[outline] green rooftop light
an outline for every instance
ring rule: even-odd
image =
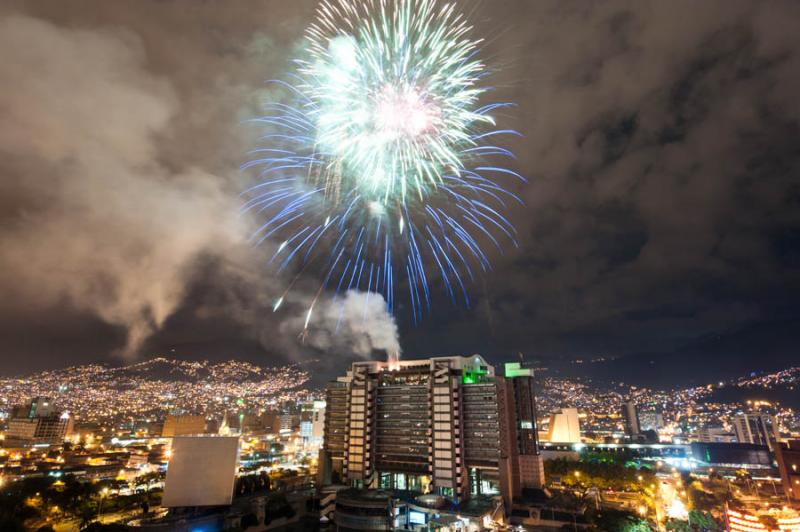
[[[488,375],[488,371],[483,369],[479,364],[477,367],[466,366],[470,369],[463,371],[462,382],[464,384],[474,384],[478,383],[482,381],[484,376]]]
[[[522,368],[521,363],[517,362],[512,363],[505,363],[505,375],[507,378],[526,377],[533,377],[533,370],[526,368]]]

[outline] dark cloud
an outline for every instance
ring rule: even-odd
[[[531,179],[520,191],[527,203],[509,214],[520,231],[520,248],[494,258],[495,270],[473,286],[473,309],[452,309],[441,296],[431,317],[420,327],[409,326],[405,308],[398,315],[405,351],[413,355],[479,351],[501,357],[517,351],[563,355],[668,351],[711,333],[724,333],[755,322],[797,316],[800,215],[800,103],[800,5],[792,1],[602,2],[507,0],[477,3],[472,15],[477,31],[488,36],[485,57],[499,69],[492,78],[496,97],[520,103],[502,122],[526,134],[514,147],[520,158],[516,169]],[[376,310],[377,323],[349,321],[343,334],[335,335],[338,317],[324,296],[317,308],[319,324],[306,339],[297,337],[317,285],[301,283],[281,314],[271,310],[286,284],[265,267],[263,251],[250,249],[246,222],[235,215],[246,178],[237,169],[255,138],[241,120],[257,113],[261,100],[269,98],[263,81],[282,75],[316,6],[312,0],[250,2],[138,1],[12,1],[0,6],[0,44],[6,52],[0,67],[0,264],[3,268],[0,349],[13,370],[104,355],[112,351],[148,354],[175,348],[224,359],[243,351],[272,360],[311,356],[362,355],[391,347],[394,323]]]

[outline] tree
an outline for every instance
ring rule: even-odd
[[[689,520],[679,520],[675,519],[668,521],[666,527],[669,532],[716,532],[722,530],[720,526],[710,514],[693,510],[689,514]]]
[[[567,486],[576,486],[580,487],[589,486],[601,489],[610,489],[621,491],[644,492],[647,486],[655,482],[655,475],[650,469],[639,469],[635,465],[627,467],[621,463],[608,462],[600,455],[598,461],[572,461],[564,459],[550,460],[544,463],[547,476],[555,475],[561,477],[561,482]],[[598,457],[594,455],[590,455],[593,459]]]
[[[705,532],[707,531],[714,532],[722,530],[722,528],[716,520],[709,513],[693,510],[689,512],[689,521],[694,529]]]
[[[640,519],[634,522],[626,524],[622,531],[625,532],[653,532],[653,530],[648,522]]]
[[[73,511],[73,515],[79,520],[79,529],[84,530],[90,526],[96,518],[98,507],[90,501],[84,501],[77,506]]]
[[[25,521],[41,515],[39,510],[30,504],[31,498],[46,492],[54,480],[43,477],[36,477],[22,480],[8,484],[0,493],[0,530],[6,531],[26,530]]]
[[[690,509],[700,512],[710,512],[714,511],[719,512],[724,508],[725,504],[730,498],[727,492],[713,488],[715,487],[710,485],[711,491],[707,491],[701,487],[693,484],[688,487],[688,496]]]
[[[592,522],[596,530],[604,532],[608,531],[623,532],[652,532],[652,529],[647,521],[640,518],[632,513],[619,510],[603,510],[592,516]]]
[[[671,519],[666,524],[666,530],[670,532],[692,532],[692,528],[689,526],[689,522],[687,520]]]

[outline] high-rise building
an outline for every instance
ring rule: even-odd
[[[783,487],[786,497],[795,501],[800,501],[800,440],[791,440],[784,443],[776,443],[775,448],[775,454],[778,464]]]
[[[72,432],[73,420],[69,413],[57,411],[51,401],[47,398],[38,397],[25,404],[14,408],[7,424],[6,439],[12,441],[18,441],[22,443],[49,443],[54,444],[61,443]]]
[[[573,408],[565,408],[559,412],[551,415],[550,418],[547,436],[549,442],[560,443],[581,443],[581,436],[578,410]]]
[[[23,418],[33,419],[39,417],[44,417],[49,416],[55,413],[55,408],[50,398],[46,397],[35,397],[29,402],[23,405],[20,405],[13,408],[11,417],[20,419]]]
[[[313,434],[313,426],[311,421],[300,421],[300,435],[302,439],[304,445],[310,445],[312,442]]]
[[[205,434],[206,430],[206,420],[203,416],[189,415],[168,415],[165,420],[162,432],[162,437],[173,437]]]
[[[515,364],[506,364],[504,376],[495,375],[495,369],[479,356],[455,357],[393,362],[358,362],[342,377],[327,387],[324,446],[319,459],[323,483],[343,483],[357,488],[394,489],[431,492],[461,500],[480,494],[502,494],[508,503],[525,488],[540,488],[544,480],[542,460],[539,451],[536,426],[536,409],[532,371]]]
[[[312,422],[312,437],[322,441],[324,435],[324,431],[326,411],[326,401],[315,401],[314,406]]]
[[[738,442],[743,443],[749,443],[768,447],[771,451],[775,451],[774,447],[774,443],[780,439],[777,420],[772,416],[759,413],[751,413],[734,416],[733,423]]]
[[[625,434],[630,437],[633,438],[637,437],[641,432],[637,406],[633,401],[627,401],[622,404],[621,414],[623,419]]]
[[[300,428],[301,419],[302,419],[300,414],[290,413],[284,413],[279,416],[280,431],[287,431],[292,432]]]

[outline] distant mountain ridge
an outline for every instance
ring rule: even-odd
[[[724,380],[800,366],[800,319],[757,324],[725,334],[707,336],[696,340],[679,349],[666,353],[640,353],[594,363],[575,364],[569,369],[563,368],[565,373],[590,377],[607,382],[623,382],[634,385],[669,388],[703,385]]]
[[[275,371],[275,368],[260,366],[247,362],[231,360],[223,362],[195,361],[176,360],[163,357],[158,357],[124,366],[113,366],[109,364],[92,364],[47,371],[35,374],[68,380],[77,375],[91,375],[96,379],[121,381],[150,380],[186,382],[198,382],[210,380],[218,382],[256,382],[264,379],[268,372]]]

